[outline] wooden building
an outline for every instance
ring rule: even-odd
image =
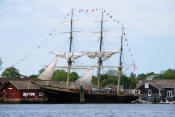
[[[43,102],[45,100],[43,91],[36,85],[33,84],[29,81],[31,80],[11,80],[10,82],[9,80],[7,84],[0,89],[1,94],[1,98],[3,102],[31,102],[31,103],[34,102]]]
[[[144,80],[140,81],[142,80],[138,81],[138,87],[137,87],[140,97],[141,100],[158,101],[165,100],[175,100],[175,80],[148,80],[142,81]]]

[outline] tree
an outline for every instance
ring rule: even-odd
[[[2,73],[2,76],[8,78],[21,78],[20,73],[19,75],[19,70],[14,67],[10,67],[6,68]]]
[[[142,79],[146,80],[146,77],[152,75],[158,75],[153,72],[149,72],[151,73],[145,73],[147,74],[143,73],[138,75],[137,78],[144,78]]]
[[[44,68],[43,68],[39,70],[39,75],[46,69]]]
[[[64,70],[57,70],[54,72],[53,79],[53,80],[60,81],[66,81],[67,79],[67,72]],[[72,82],[78,79],[79,77],[79,75],[75,72],[71,72],[70,75],[70,82]]]
[[[166,79],[175,79],[175,70],[171,69],[166,70],[162,75],[161,73],[159,76],[159,78]]]
[[[98,81],[96,76],[93,76],[91,82],[92,84],[97,85],[97,83]]]
[[[2,67],[1,67],[3,63],[0,57],[0,72],[2,69]]]
[[[66,70],[57,70],[54,72],[53,79],[53,80],[60,81],[66,81],[67,76],[67,72],[64,71]]]
[[[70,81],[72,82],[78,79],[79,77],[79,75],[75,72],[71,72],[70,75]]]
[[[37,74],[33,74],[28,77],[31,78],[36,78],[46,69],[44,68],[40,69],[38,72],[38,76]]]
[[[35,74],[32,75],[30,75],[29,78],[37,78],[39,76]]]

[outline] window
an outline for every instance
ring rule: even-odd
[[[151,96],[152,94],[152,90],[150,88],[148,91],[148,96]]]
[[[28,96],[28,93],[23,93],[24,98],[25,97]]]
[[[149,83],[145,83],[145,88],[149,89],[147,88],[149,88]]]
[[[167,91],[167,97],[173,97],[173,95],[172,91]]]
[[[33,92],[31,93],[23,93],[23,96],[35,96],[35,93]]]
[[[6,95],[9,100],[10,97],[10,92],[7,92],[7,95]]]
[[[39,92],[39,96],[43,96],[43,92]]]
[[[29,92],[30,96],[35,96],[35,93],[30,93]]]

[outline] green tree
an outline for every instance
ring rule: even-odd
[[[67,72],[64,71],[66,70],[56,70],[54,73],[53,80],[60,81],[66,81],[67,79]],[[70,82],[72,82],[78,79],[79,77],[79,75],[75,72],[71,72],[70,75]]]
[[[105,73],[107,74],[102,74],[101,77],[100,82],[100,86],[103,87],[109,85],[117,85],[118,80],[118,76],[114,75],[111,75],[110,73],[111,71],[107,72]],[[135,88],[137,83],[137,79],[132,77],[127,77],[126,75],[122,75],[120,79],[120,85],[124,85],[124,88],[128,89]],[[97,77],[95,76],[94,75],[91,82],[95,85],[97,85]],[[113,70],[112,73],[115,73]]]
[[[0,57],[0,72],[2,69],[2,67],[1,67],[3,63]]]
[[[35,74],[32,75],[30,75],[29,78],[37,78],[39,76]]]
[[[46,69],[44,68],[43,68],[39,70],[39,75]]]
[[[151,73],[145,73],[147,74],[143,73],[138,75],[137,78],[144,78],[142,79],[146,80],[146,77],[152,75],[158,75],[153,72],[149,72]]]
[[[64,71],[66,70],[57,70],[54,72],[53,79],[53,80],[60,81],[66,81],[67,76],[67,72]]]
[[[14,67],[10,67],[6,68],[2,73],[2,76],[8,78],[21,78],[21,76],[19,74],[19,70]]]
[[[92,84],[97,85],[97,83],[98,81],[96,76],[93,76],[91,82]]]
[[[79,77],[79,75],[75,72],[71,72],[70,75],[70,82],[72,82],[78,79]]]
[[[161,73],[159,76],[159,78],[166,79],[175,79],[175,70],[171,69],[166,70],[162,75]]]

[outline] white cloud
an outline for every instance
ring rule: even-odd
[[[34,42],[39,41],[43,36],[45,32],[50,33],[46,31],[52,30],[49,26],[57,25],[72,8],[90,8],[88,9],[97,8],[102,8],[106,9],[111,13],[113,17],[118,18],[126,27],[126,31],[128,38],[134,42],[142,40],[143,43],[135,43],[133,46],[141,47],[139,46],[144,43],[146,38],[150,38],[151,41],[156,37],[163,37],[167,38],[171,36],[172,40],[175,36],[175,15],[174,13],[175,9],[173,0],[139,0],[85,0],[26,0],[6,0],[0,7],[0,21],[1,31],[5,28],[8,30],[9,26],[17,27],[14,29],[18,29],[18,27],[22,26],[28,29],[27,31],[32,31],[27,33],[23,30],[15,30],[17,34],[21,36],[17,37],[13,34],[13,38],[20,41],[22,39],[26,39],[26,37],[30,35],[31,40],[29,41]],[[98,25],[93,21],[99,18],[100,15],[98,13],[94,14],[88,14],[90,15],[81,14],[76,17],[82,19],[77,22],[74,26],[82,32],[78,34],[78,39],[86,40],[87,44],[89,37],[92,41],[98,39],[99,35],[94,35],[89,32],[91,32],[99,30]],[[107,38],[120,37],[118,33],[113,32],[109,32],[106,36]],[[3,35],[4,39],[8,38],[12,38],[12,36],[10,36],[8,31],[4,31],[2,35]],[[147,51],[147,48],[142,48],[136,51],[138,55],[141,50]],[[65,26],[64,30],[69,30],[68,25]],[[106,28],[110,28],[115,25],[109,24],[111,25]],[[60,40],[63,36],[58,35],[58,37]],[[111,39],[110,43],[117,41]],[[111,30],[118,31],[115,27]],[[61,40],[57,41],[60,45]],[[32,37],[31,35],[34,35],[38,37]],[[140,63],[145,60],[140,60]],[[146,64],[142,63],[143,67]],[[39,62],[38,62],[38,64],[44,64]],[[59,27],[63,29],[63,26]],[[5,56],[11,56],[6,54]],[[58,30],[61,32],[61,29]],[[25,32],[23,35],[23,31]],[[2,50],[5,48],[1,48]],[[6,57],[7,59],[10,57]],[[17,49],[20,50],[20,48]],[[139,54],[138,57],[139,60]]]

